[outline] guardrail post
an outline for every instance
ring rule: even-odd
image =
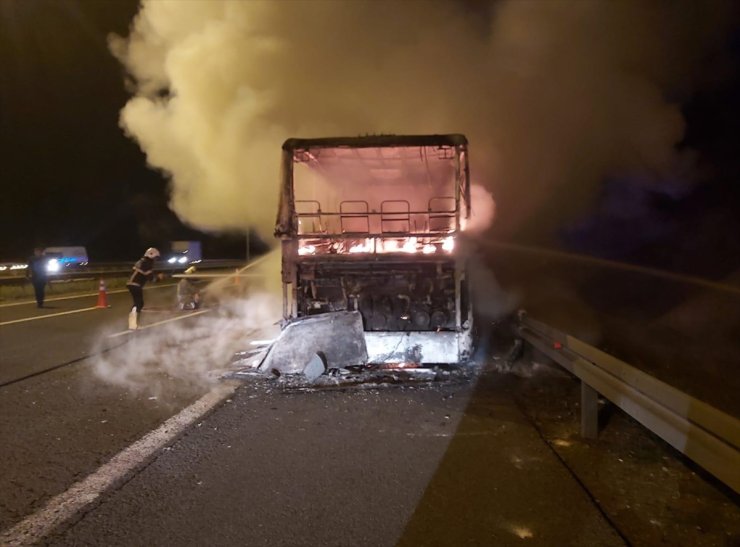
[[[581,380],[581,434],[584,438],[595,439],[598,435],[598,392],[585,382]]]
[[[520,334],[528,345],[540,351],[581,380],[581,433],[583,437],[595,438],[598,433],[598,400],[599,394],[708,471],[735,491],[740,493],[740,420],[682,392],[609,354],[531,318],[520,312]]]

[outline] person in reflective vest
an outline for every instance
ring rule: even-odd
[[[144,306],[143,292],[143,288],[147,281],[153,278],[153,271],[154,261],[160,257],[159,251],[155,248],[151,247],[146,250],[143,257],[137,261],[133,268],[133,272],[129,280],[126,285],[132,297],[133,303],[133,307],[129,316],[129,328],[134,329],[138,327],[138,321],[139,315]]]

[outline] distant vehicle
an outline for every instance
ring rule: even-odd
[[[67,269],[80,267],[88,265],[88,255],[85,247],[79,246],[60,246],[58,247],[48,247],[44,249],[44,256],[47,257],[47,272],[54,273]]]
[[[171,252],[166,261],[169,265],[183,265],[200,262],[202,258],[201,247],[201,241],[171,241]]]

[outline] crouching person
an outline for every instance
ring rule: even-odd
[[[182,278],[178,284],[177,289],[177,297],[179,309],[184,310],[192,310],[200,308],[200,296],[198,288],[192,280],[187,278]],[[191,275],[196,272],[196,268],[192,266],[183,272],[187,275]]]

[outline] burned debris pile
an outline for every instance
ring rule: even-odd
[[[360,312],[335,312],[302,318],[287,325],[276,340],[253,349],[236,353],[233,357],[228,377],[237,379],[275,381],[279,386],[298,388],[306,387],[317,388],[368,386],[388,384],[429,382],[468,377],[472,372],[472,366],[439,365],[430,366],[421,364],[419,348],[405,353],[406,360],[395,362],[369,363]]]

